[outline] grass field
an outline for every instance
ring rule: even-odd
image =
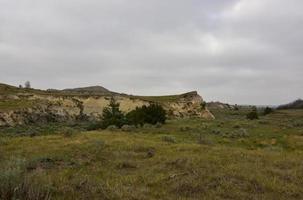
[[[213,110],[217,119],[213,121],[208,121],[200,119],[189,119],[171,120],[160,128],[151,127],[139,128],[132,131],[124,132],[120,130],[112,131],[107,130],[87,131],[74,125],[73,130],[67,134],[55,124],[50,124],[45,127],[40,126],[34,131],[42,133],[29,136],[21,133],[29,132],[25,127],[2,129],[0,139],[0,199],[131,199],[135,200],[154,199],[165,199],[169,200],[182,199],[289,199],[303,199],[303,111],[298,110],[288,111],[277,111],[258,120],[250,121],[245,119],[246,110],[231,111]],[[33,125],[29,129],[36,129]]]

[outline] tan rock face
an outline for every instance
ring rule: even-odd
[[[109,105],[110,97],[103,96],[77,97],[45,96],[47,95],[30,95],[24,96],[25,95],[10,97],[15,100],[22,99],[30,100],[35,102],[32,107],[6,111],[0,111],[0,126],[11,126],[20,125],[32,122],[67,121],[74,121],[84,116],[85,117],[90,120],[99,120],[102,115],[103,109]],[[202,107],[203,99],[195,92],[191,92],[172,102],[157,102],[162,105],[167,112],[169,117],[173,118],[175,117],[179,118],[188,117],[199,117],[209,119],[214,119],[214,116],[206,109]],[[133,97],[118,95],[114,96],[120,105],[120,109],[125,113],[135,109],[137,107],[141,107],[144,105],[148,105],[153,102]]]
[[[214,119],[215,117],[205,108],[202,106],[203,101],[202,97],[195,92],[192,92],[185,95],[181,98],[175,102],[168,102],[163,104],[164,107],[168,112],[171,117],[177,117],[181,118],[186,117],[199,117],[207,119]]]
[[[110,97],[88,97],[90,98],[80,99],[78,100],[82,102],[83,108],[83,114],[92,117],[100,118],[104,109],[105,108],[109,105],[110,101]],[[133,99],[125,97],[120,96],[116,96],[118,97],[115,97],[116,101],[120,104],[120,109],[125,113],[135,109],[137,107],[141,107],[144,105],[148,105],[149,103],[145,101],[137,99]]]
[[[91,97],[89,98],[80,100],[83,104],[83,114],[88,115],[101,115],[102,112],[104,108],[108,106],[110,100],[105,97],[95,98]]]

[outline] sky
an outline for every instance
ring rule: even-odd
[[[97,85],[103,86],[113,91],[141,95],[153,95],[176,94],[196,90],[206,101],[219,101],[236,104],[275,105],[289,102],[303,97],[303,0],[297,0],[146,0],[0,0],[0,82],[15,85],[23,84],[28,79],[33,87],[43,89],[54,88],[58,89]]]

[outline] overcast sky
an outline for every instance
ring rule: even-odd
[[[22,84],[29,79],[33,87],[45,89],[50,88],[65,88],[95,85],[101,85],[113,91],[143,95],[158,95],[180,93],[196,89],[207,100],[217,100],[230,103],[247,104],[279,104],[288,102],[303,96],[303,0],[148,0],[0,0],[0,82],[16,85]]]

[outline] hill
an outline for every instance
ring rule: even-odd
[[[125,114],[135,109],[144,105],[149,105],[154,103],[159,104],[165,109],[169,118],[175,118],[198,117],[202,118],[213,119],[214,117],[207,109],[202,106],[203,102],[203,98],[196,92],[191,92],[179,95],[161,96],[135,96],[113,92],[101,86],[96,86],[80,88],[60,90],[42,90],[18,88],[16,87],[4,84],[0,84],[0,126],[12,126],[26,124],[33,122],[58,122],[76,121],[80,119],[83,119],[91,121],[97,121],[101,119],[103,111],[109,104],[111,97],[114,97],[120,105],[120,108]]]
[[[303,100],[301,99],[299,99],[290,103],[278,106],[277,110],[278,109],[303,109]]]
[[[31,88],[21,88],[6,84],[0,83],[0,95],[15,94],[26,93],[46,95],[77,95],[75,96],[84,95],[101,95],[101,96],[105,95],[118,94],[116,93],[111,91],[101,86],[79,87],[81,88],[72,88],[60,90],[56,89],[51,89],[43,90]]]
[[[225,109],[223,104],[218,102],[213,104],[216,120],[208,120],[198,114],[208,113],[201,106],[206,104],[196,91],[179,95],[155,96],[144,97],[118,94],[102,95],[86,95],[54,90],[48,91],[29,89],[22,89],[2,84],[0,98],[0,200],[21,199],[139,199],[145,200],[164,199],[170,200],[181,199],[195,200],[200,199],[232,199],[236,200],[249,199],[288,199],[303,199],[302,177],[303,141],[303,110],[296,109],[288,110],[278,110],[269,115],[260,115],[260,120],[246,120],[248,106],[240,106],[236,109]],[[115,97],[125,112],[133,107],[156,102],[164,106],[174,117],[167,120],[165,124],[158,126],[149,125],[129,127],[125,129],[109,128],[105,130],[98,129],[99,122],[83,120],[82,115],[91,120],[99,115],[111,96]]]
[[[174,95],[156,96],[133,96],[135,97],[144,100],[148,101],[161,103],[162,102],[174,102],[191,98],[199,96],[197,92],[198,91],[190,91],[192,92],[183,93],[185,94]]]
[[[114,93],[109,90],[101,86],[92,86],[88,87],[83,87],[79,88],[67,89],[61,90],[62,92],[71,93],[88,94],[109,94]]]

